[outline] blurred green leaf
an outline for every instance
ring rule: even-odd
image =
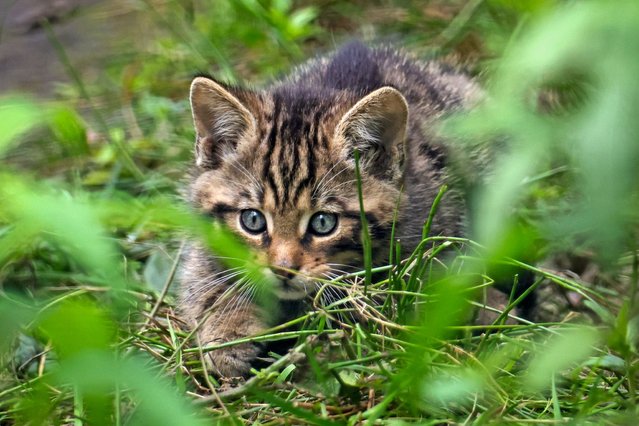
[[[479,241],[491,247],[499,244],[517,206],[526,199],[528,178],[549,167],[549,159],[562,153],[567,154],[576,180],[572,203],[565,215],[545,218],[564,236],[574,234],[586,235],[603,260],[610,264],[628,244],[628,227],[639,222],[636,215],[639,177],[639,146],[636,142],[639,132],[633,113],[639,109],[639,91],[635,82],[639,69],[637,54],[639,50],[639,2],[597,2],[568,3],[538,17],[513,41],[490,84],[487,100],[481,107],[471,113],[458,130],[468,139],[470,133],[477,139],[506,138],[508,149],[497,155],[493,176],[479,198],[477,213],[477,233]],[[545,113],[538,104],[537,98],[548,82],[569,80],[575,73],[584,77],[589,83],[585,98],[578,106],[557,117]]]
[[[294,39],[310,33],[312,29],[309,25],[316,19],[318,14],[316,9],[311,7],[306,8],[297,10],[291,15],[290,20],[290,27],[292,31],[291,35]]]
[[[607,369],[615,372],[619,374],[627,374],[627,369],[628,367],[625,361],[619,357],[611,354],[607,354],[602,356],[589,358],[584,364],[584,365],[592,367],[597,367]]]
[[[0,155],[10,147],[10,143],[15,142],[15,138],[32,127],[40,121],[43,114],[41,109],[31,102],[21,98],[0,98]]]
[[[38,322],[39,328],[50,341],[56,352],[65,359],[78,355],[84,352],[107,351],[114,342],[116,333],[116,326],[110,318],[107,310],[99,307],[88,298],[66,300],[54,306],[51,310],[44,313],[42,318]]]
[[[519,12],[536,13],[545,12],[549,11],[552,7],[556,7],[562,0],[488,0],[489,5],[497,9],[511,9]]]
[[[392,395],[398,392],[410,395],[423,395],[423,390],[432,374],[433,361],[436,351],[431,350],[440,346],[441,340],[448,338],[452,332],[449,327],[468,321],[469,306],[467,302],[469,281],[463,276],[447,276],[432,283],[423,290],[429,297],[426,302],[420,307],[417,330],[409,336],[412,345],[407,348],[408,361],[405,368],[395,376],[393,381],[389,385]],[[410,404],[419,404],[418,400],[414,398],[407,398]]]
[[[421,397],[430,404],[443,405],[462,402],[467,400],[484,388],[484,382],[478,373],[470,369],[463,370],[459,369],[453,374],[450,372],[444,372],[426,377],[423,382],[421,392]]]
[[[119,271],[115,247],[106,237],[93,209],[85,202],[79,201],[67,194],[36,185],[4,173],[0,178],[4,184],[0,187],[0,197],[9,220],[13,221],[17,230],[24,231],[24,236],[37,234],[54,242],[83,267],[110,282],[113,288],[123,288],[123,281]],[[8,257],[21,241],[9,240],[6,235],[0,242],[0,260]]]
[[[551,381],[555,375],[586,359],[593,351],[593,346],[600,340],[598,332],[592,328],[582,327],[567,330],[563,330],[557,335],[551,337],[548,341],[543,344],[543,349],[533,354],[533,358],[528,366],[526,377],[528,385],[533,389],[540,390],[546,390],[550,385]]]
[[[289,9],[290,11],[292,5],[292,1],[290,0],[272,0],[272,7],[276,10],[283,13],[289,12]]]
[[[158,292],[162,291],[168,279],[176,260],[169,255],[164,247],[161,247],[154,249],[145,264],[143,273],[145,281],[152,289]],[[176,281],[174,276],[172,282]]]
[[[57,142],[64,147],[67,154],[71,156],[77,156],[86,155],[89,151],[87,139],[87,131],[82,119],[75,111],[67,107],[58,107],[52,109],[49,113],[48,121],[51,129]]]
[[[25,397],[18,401],[17,406],[17,424],[32,424],[34,425],[47,424],[47,420],[51,415],[51,407],[50,400],[53,396],[51,390],[47,388],[43,382],[38,382],[31,387]]]
[[[2,333],[0,333],[0,357],[8,351],[20,331],[34,318],[36,311],[31,307],[27,305],[11,299],[4,295],[0,295],[0,324],[2,324]]]
[[[86,351],[67,361],[54,373],[54,380],[59,386],[70,383],[77,387],[83,394],[98,395],[104,395],[112,393],[116,388],[127,390],[138,405],[134,415],[130,420],[130,424],[141,425],[205,425],[211,422],[205,422],[199,413],[182,398],[175,394],[171,387],[170,382],[159,377],[153,373],[153,365],[144,359],[133,357],[115,359],[111,354],[103,352],[92,352]]]

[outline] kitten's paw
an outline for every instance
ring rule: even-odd
[[[214,350],[207,353],[205,357],[209,368],[213,374],[219,377],[242,377],[246,378],[249,374],[251,368],[255,367],[260,363],[258,357],[262,351],[262,347],[257,344],[250,343],[246,343],[240,345]]]

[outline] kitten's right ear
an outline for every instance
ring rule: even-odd
[[[221,85],[210,79],[203,77],[197,77],[192,82],[190,92],[190,101],[196,133],[196,164],[205,169],[214,169],[219,167],[225,154],[234,151],[243,135],[255,128],[255,118],[251,113],[237,98]]]
[[[336,127],[335,134],[335,139],[341,146],[343,157],[354,165],[354,151],[359,150],[361,157],[361,163],[362,171],[393,182],[398,183],[403,175],[405,152],[404,143],[407,129],[408,107],[406,100],[399,91],[391,87],[383,87],[368,94],[354,105],[342,118]]]

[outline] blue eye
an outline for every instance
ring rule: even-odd
[[[311,218],[309,222],[309,230],[312,234],[320,236],[328,235],[335,230],[337,223],[337,215],[333,213],[323,212],[319,212],[314,214]]]
[[[247,232],[255,234],[261,233],[265,231],[267,226],[266,221],[264,214],[257,210],[253,209],[248,209],[240,211],[240,221],[242,226]]]

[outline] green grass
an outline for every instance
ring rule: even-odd
[[[639,106],[639,44],[639,7],[632,2],[451,1],[452,9],[422,2],[382,3],[324,1],[315,4],[274,1],[221,1],[216,9],[187,1],[169,2],[163,10],[143,1],[150,16],[165,30],[155,50],[141,54],[136,74],[128,80],[120,62],[105,67],[105,83],[87,83],[56,38],[54,25],[44,27],[73,81],[53,102],[30,101],[21,96],[0,99],[0,424],[357,424],[361,423],[488,424],[635,424],[637,416],[638,320],[636,298],[638,284],[639,124],[634,116]],[[434,211],[424,211],[423,241],[412,254],[393,244],[389,265],[365,265],[362,271],[326,281],[305,315],[258,335],[212,347],[201,347],[177,315],[175,274],[184,238],[198,238],[252,273],[259,273],[245,249],[230,235],[191,213],[176,197],[191,155],[193,136],[186,97],[189,74],[210,69],[231,82],[240,75],[260,81],[340,39],[372,27],[381,37],[391,33],[419,55],[455,53],[475,61],[470,68],[486,82],[488,101],[467,117],[453,118],[444,130],[458,136],[460,154],[488,150],[486,140],[503,140],[493,159],[492,182],[477,190],[473,238],[428,235]],[[215,381],[202,362],[205,352],[249,341],[266,341],[291,340],[293,349],[244,382]],[[521,299],[511,295],[505,307],[485,307],[494,312],[492,325],[476,325],[471,319],[503,270],[534,271],[540,300],[535,321],[516,318]],[[112,94],[114,84],[133,93],[116,107],[99,109]],[[560,100],[539,111],[536,98],[547,95]],[[320,298],[338,288],[344,297],[325,305]],[[440,260],[442,252],[451,253],[445,266]]]

